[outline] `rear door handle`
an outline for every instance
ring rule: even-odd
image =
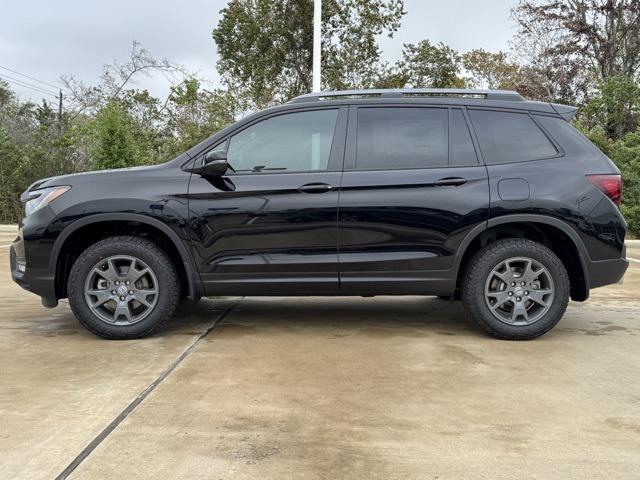
[[[323,193],[327,192],[332,191],[334,187],[328,184],[324,183],[309,183],[299,187],[298,190],[303,193]]]
[[[468,181],[466,179],[459,177],[448,177],[437,180],[435,183],[436,186],[459,186],[464,184]]]

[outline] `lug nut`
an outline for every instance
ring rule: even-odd
[[[114,283],[116,284],[114,285],[119,285],[120,283],[120,282],[116,280]]]
[[[524,286],[525,284],[525,282],[521,282],[521,286]]]
[[[514,283],[513,281],[511,284],[512,287],[516,285],[515,281]]]
[[[129,290],[129,293],[128,291],[129,295],[133,295],[134,294],[133,290]]]
[[[120,298],[121,301],[124,301],[125,299],[124,295],[123,297],[122,295]]]
[[[516,299],[519,303],[521,301],[521,297],[517,297]]]
[[[125,283],[127,285],[131,284],[129,283],[131,282],[127,280]]]
[[[112,290],[111,293],[113,295],[115,295],[117,292],[114,290]]]
[[[529,295],[529,291],[525,291],[524,294],[528,296]]]
[[[511,292],[508,292],[508,296],[513,296],[513,292],[509,291]]]

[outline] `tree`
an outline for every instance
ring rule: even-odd
[[[464,81],[458,76],[460,71],[460,54],[443,43],[433,44],[426,39],[416,44],[404,44],[403,58],[398,64],[398,70],[403,73],[406,78],[406,86],[414,88],[428,87],[430,88],[465,87]]]
[[[167,59],[158,59],[141,46],[138,42],[134,41],[131,48],[128,59],[124,62],[115,61],[111,64],[104,65],[98,84],[89,86],[72,75],[66,75],[61,78],[67,92],[67,108],[72,110],[78,115],[85,112],[94,113],[106,105],[110,99],[117,98],[126,93],[127,87],[133,83],[139,75],[151,75],[158,72],[171,81],[176,81],[176,79],[187,75],[184,67]]]
[[[22,215],[22,207],[19,201],[20,193],[37,179],[67,173],[73,168],[74,148],[66,135],[60,133],[58,117],[54,109],[45,101],[38,105],[31,102],[20,102],[5,82],[0,81],[0,223],[14,222]]]
[[[631,132],[635,132],[638,125],[637,116],[640,109],[640,86],[631,78],[623,76],[614,76],[600,82],[596,92],[584,108],[581,117],[589,129],[602,128],[609,138],[616,140]]]
[[[223,81],[230,90],[246,99],[250,107],[260,108],[287,100],[301,94],[310,92],[312,86],[313,0],[231,0],[221,12],[222,18],[212,34],[217,45],[220,58],[217,65]],[[380,57],[377,37],[384,33],[391,35],[399,28],[404,11],[404,0],[324,0],[322,5],[323,87],[330,89],[356,88],[372,83]]]
[[[94,124],[94,133],[96,141],[93,159],[95,169],[101,169],[123,168],[137,165],[139,161],[136,150],[133,134],[133,120],[116,100],[112,99],[97,114]]]
[[[81,147],[78,151],[79,169],[94,168],[116,168],[134,165],[156,164],[169,159],[203,140],[214,132],[233,121],[237,105],[230,101],[231,96],[217,91],[212,92],[201,88],[201,82],[178,64],[166,59],[158,59],[134,41],[128,60],[121,62],[117,61],[105,67],[97,85],[88,86],[71,76],[62,78],[70,92],[67,106],[75,143]],[[135,82],[139,75],[150,75],[154,73],[164,75],[171,83],[170,92],[164,100],[153,97],[147,90],[135,88]]]
[[[524,90],[529,98],[544,101],[579,104],[584,102],[593,78],[592,70],[589,59],[575,34],[566,27],[561,19],[556,15],[541,13],[539,1],[521,1],[518,6],[512,10],[512,17],[518,25],[518,30],[512,42],[512,50],[515,60],[520,66],[519,90]],[[562,1],[553,2],[561,7]],[[551,2],[547,1],[545,5],[551,7]]]
[[[166,128],[173,141],[169,143],[172,153],[177,154],[195,145],[217,131],[233,123],[235,113],[238,108],[238,104],[230,92],[219,89],[212,91],[202,89],[200,81],[194,78],[189,78],[171,88],[171,92],[161,113],[167,116]]]
[[[635,234],[640,236],[640,132],[636,130],[625,135],[620,141],[613,143],[610,154],[611,159],[614,161],[621,171],[623,179],[623,204],[621,208],[629,226],[629,230]]]
[[[541,45],[549,56],[576,56],[586,58],[599,79],[605,79],[616,75],[634,76],[640,66],[640,0],[522,0],[513,11],[513,15],[518,24],[521,38],[528,38],[536,43],[541,31],[553,38],[553,45]]]
[[[462,54],[462,65],[471,75],[470,83],[476,87],[492,89],[516,89],[517,87],[520,67],[515,63],[509,60],[506,53],[500,51],[495,53],[487,51],[483,49],[475,49]]]

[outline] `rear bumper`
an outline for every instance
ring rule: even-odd
[[[589,274],[589,287],[592,289],[616,283],[623,277],[628,267],[629,263],[626,258],[620,258],[611,260],[593,261],[589,262],[588,266]]]

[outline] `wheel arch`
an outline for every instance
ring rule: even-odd
[[[458,249],[454,262],[454,267],[457,273],[456,292],[459,291],[466,264],[479,249],[495,240],[505,238],[529,238],[545,245],[553,250],[563,263],[569,274],[571,285],[571,298],[576,301],[583,301],[588,298],[590,286],[587,263],[588,253],[581,239],[572,227],[566,223],[556,218],[532,214],[515,214],[494,218],[475,228],[466,236]]]
[[[168,225],[161,220],[143,215],[130,213],[111,213],[92,215],[78,220],[67,226],[55,240],[49,262],[49,269],[55,273],[56,297],[61,298],[65,297],[66,287],[65,282],[69,272],[73,258],[70,248],[77,244],[73,240],[78,240],[80,245],[88,246],[93,240],[107,237],[116,234],[137,234],[121,228],[131,228],[139,225],[143,231],[156,234],[151,240],[174,251],[168,253],[177,253],[180,258],[180,262],[175,259],[176,266],[183,275],[187,282],[189,294],[194,301],[199,300],[204,292],[201,280],[193,265],[192,259],[183,241]],[[96,228],[104,225],[104,230],[99,234],[83,238],[83,233],[94,232]]]

